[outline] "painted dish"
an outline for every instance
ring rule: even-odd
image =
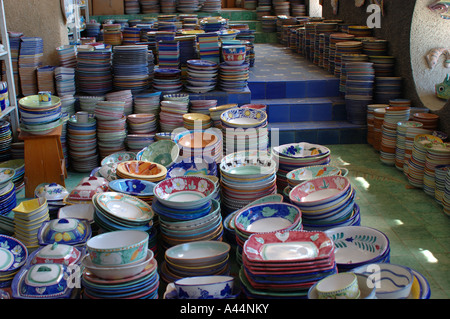
[[[144,149],[140,157],[138,160],[161,164],[167,168],[171,166],[177,159],[179,155],[179,149],[178,145],[174,142],[170,140],[161,140],[153,143]]]
[[[265,152],[255,151],[240,151],[228,155],[222,158],[220,165],[221,173],[231,178],[235,177],[248,178],[250,179],[254,177],[271,174],[276,172],[277,167],[276,163],[269,154]]]
[[[1,188],[9,183],[13,178],[15,174],[15,170],[10,168],[0,168],[0,188]]]
[[[48,263],[55,264],[73,265],[81,262],[81,260],[84,256],[85,252],[85,248],[81,247],[77,248],[77,247],[70,245],[62,244],[56,243],[46,245],[34,251],[30,255],[28,263],[32,265],[35,264],[43,264]]]
[[[291,185],[296,185],[304,181],[314,179],[323,176],[331,176],[340,175],[341,169],[337,167],[328,165],[315,165],[313,166],[303,167],[289,172],[286,176],[288,180]]]
[[[327,147],[320,145],[307,143],[307,142],[298,143],[286,144],[279,146],[273,148],[273,151],[277,154],[281,156],[296,158],[311,158],[325,155],[330,153],[330,151]]]
[[[161,164],[144,161],[135,160],[137,161],[128,161],[120,163],[117,166],[116,173],[118,177],[123,179],[127,178],[140,179],[144,179],[150,181],[159,181],[166,177],[167,172],[167,168]]]
[[[174,246],[166,250],[165,254],[165,258],[175,264],[190,266],[196,266],[216,263],[221,261],[229,254],[231,247],[228,243],[219,241],[193,241],[195,242],[186,243]]]
[[[54,219],[43,222],[38,231],[37,236],[40,245],[52,244],[56,242],[58,243],[72,245],[80,245],[85,243],[91,236],[92,232],[90,224],[88,220],[81,220],[73,218],[63,218],[59,219]]]
[[[212,158],[201,156],[194,156],[190,158],[185,158],[181,161],[173,164],[168,170],[167,175],[170,178],[180,176],[200,175],[203,176],[209,175],[212,176],[217,176],[217,164]]]
[[[235,108],[224,111],[220,116],[221,121],[229,126],[234,127],[243,127],[241,128],[250,127],[255,127],[259,125],[263,125],[267,120],[267,113],[263,111],[258,109],[246,108]]]
[[[141,222],[147,222],[153,219],[154,215],[152,208],[145,202],[133,196],[116,192],[105,192],[97,195],[92,199],[95,207],[102,210],[102,211],[120,219]]]
[[[69,194],[69,193],[66,189],[66,188],[61,185],[54,183],[46,184],[48,183],[44,183],[39,185],[38,185],[35,190],[35,196],[38,197],[44,197],[49,201],[57,201],[64,200]]]
[[[5,275],[18,270],[18,269],[24,265],[28,257],[28,251],[25,245],[20,241],[15,238],[6,235],[0,234],[0,275]]]
[[[193,132],[185,135],[178,140],[178,145],[186,149],[202,149],[208,147],[214,146],[218,141],[218,139],[216,135],[205,132]]]
[[[132,179],[116,179],[118,180],[111,181],[108,186],[112,191],[126,194],[134,196],[153,196],[153,189],[156,184],[152,182],[142,180]]]
[[[126,161],[135,160],[136,158],[136,154],[132,152],[118,152],[114,153],[105,157],[101,162],[101,166],[112,163],[118,163]]]
[[[338,176],[327,176],[325,177],[321,177],[304,182],[294,187],[289,194],[289,197],[292,202],[299,205],[312,206],[329,202],[339,197],[344,193],[345,193],[350,186],[350,181],[346,177]]]
[[[200,207],[211,200],[216,191],[216,186],[212,181],[206,178],[198,176],[180,176],[178,177],[170,178],[160,182],[154,188],[155,197],[163,204],[174,208],[191,208]]]

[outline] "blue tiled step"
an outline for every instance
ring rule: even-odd
[[[278,145],[299,142],[304,142],[315,143],[324,145],[329,144],[363,144],[367,143],[367,126],[352,124],[346,121],[317,121],[315,122],[293,122],[289,123],[269,122],[270,141],[271,145],[277,142],[273,140],[278,135]]]
[[[270,79],[258,81],[249,79],[248,84],[253,99],[273,99],[296,98],[336,97],[340,96],[339,87],[339,82],[340,80],[335,77],[328,77],[330,78],[314,79],[290,80],[270,80]]]
[[[344,121],[347,119],[346,115],[345,102],[342,98],[336,97],[329,97],[327,98],[300,98],[278,99],[252,99],[252,103],[259,104],[263,104],[267,105],[267,110],[269,123],[274,122],[282,122],[280,123],[295,122],[322,121]]]
[[[190,100],[217,100],[217,105],[230,104],[236,104],[241,105],[251,103],[251,93],[248,87],[242,92],[228,92],[217,90],[212,91],[204,93],[199,93],[181,92],[184,93],[188,93]]]

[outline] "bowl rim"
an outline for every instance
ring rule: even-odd
[[[117,231],[108,232],[91,237],[90,239],[86,241],[86,246],[89,251],[108,252],[127,250],[136,247],[143,245],[149,240],[149,234],[143,231],[135,230],[119,230]],[[121,243],[123,244],[115,247],[109,245],[105,247],[96,246],[98,241],[102,241],[111,237],[115,237],[119,235],[123,235],[125,236],[128,234],[135,234],[139,237],[135,239],[128,243]]]
[[[197,241],[180,244],[173,246],[169,248],[165,251],[165,256],[174,261],[181,261],[179,260],[187,261],[185,260],[194,261],[198,261],[204,259],[208,259],[214,257],[218,257],[224,254],[225,254],[229,253],[231,249],[231,245],[225,242],[216,241],[210,240],[200,240],[202,241]],[[169,256],[169,254],[177,249],[181,249],[188,246],[190,247],[198,245],[202,245],[200,244],[208,244],[215,245],[219,247],[221,246],[223,247],[223,251],[217,253],[217,254],[209,256],[192,258],[184,258]]]

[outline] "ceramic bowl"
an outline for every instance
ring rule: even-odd
[[[165,253],[165,258],[175,264],[190,266],[196,266],[217,263],[225,259],[225,258],[229,253],[231,248],[228,243],[219,241],[195,241],[188,243],[180,244],[167,249]]]
[[[153,196],[153,190],[156,184],[155,183],[143,180],[131,179],[117,179],[109,183],[109,187],[112,191],[126,194],[134,196]]]
[[[240,151],[228,155],[222,158],[219,166],[221,173],[227,177],[227,179],[245,179],[250,180],[253,178],[257,178],[275,173],[277,169],[277,164],[270,155],[262,151]]]
[[[247,235],[255,233],[261,233],[285,230],[293,229],[300,227],[302,218],[300,209],[296,206],[288,203],[266,203],[248,207],[237,214],[235,218],[234,223],[236,230]]]
[[[91,237],[92,233],[90,223],[88,220],[72,218],[63,218],[59,219],[53,219],[42,223],[37,234],[39,245],[45,245],[52,244],[56,242],[58,243],[72,245],[83,245]]]
[[[354,274],[356,275],[358,287],[359,287],[360,294],[358,299],[376,299],[376,293],[375,295],[376,290],[374,285],[372,285],[370,281],[368,276],[356,273],[358,274]],[[308,291],[308,299],[320,299],[318,294],[317,287],[318,282],[316,282]]]
[[[107,163],[98,168],[97,175],[104,178],[108,181],[111,181],[117,179],[117,167],[118,163]]]
[[[316,289],[319,299],[358,299],[360,294],[357,278],[355,274],[351,273],[338,273],[324,278],[320,280],[317,284]]]
[[[180,177],[169,178],[160,182],[155,186],[154,191],[155,197],[164,205],[174,208],[191,209],[200,207],[211,200],[216,191],[216,185],[210,180],[206,178],[198,176],[178,176]]]
[[[8,275],[17,271],[21,267],[25,264],[28,257],[28,250],[26,246],[22,242],[15,238],[6,235],[0,234],[0,276]]]
[[[376,229],[364,226],[342,226],[326,230],[325,233],[329,238],[333,240],[335,247],[335,253],[336,263],[349,268],[353,268],[376,261],[386,254],[390,250],[388,237],[380,231]]]
[[[85,256],[82,260],[81,264],[89,271],[99,278],[110,280],[116,280],[131,277],[136,275],[142,272],[148,264],[154,260],[154,254],[152,250],[146,249],[146,255],[142,260],[135,263],[119,266],[103,266],[93,263],[89,255]]]
[[[330,154],[330,150],[326,147],[321,145],[304,142],[297,143],[285,144],[273,148],[274,153],[280,156],[291,158],[304,159],[313,158]]]
[[[85,219],[92,223],[95,209],[92,203],[89,203],[85,204],[79,204],[67,205],[63,207],[60,208],[58,212],[57,218],[61,219],[64,218],[68,218]]]
[[[294,170],[287,173],[286,176],[290,185],[293,186],[297,185],[305,181],[309,180],[323,176],[333,176],[340,175],[341,169],[337,167],[328,165],[314,165],[312,166],[302,167]]]
[[[155,119],[155,115],[151,113],[145,114],[147,113],[142,113],[138,114],[131,114],[127,116],[128,123],[129,122],[135,124],[140,124],[145,123],[151,121]]]
[[[86,246],[92,263],[102,266],[122,266],[140,261],[146,257],[149,237],[148,233],[142,231],[130,230],[123,230],[104,233],[93,237],[86,242]]]
[[[260,126],[264,124],[267,120],[267,113],[263,111],[258,109],[246,108],[235,108],[224,111],[220,116],[221,121],[230,127],[241,128],[252,128]]]
[[[185,277],[174,282],[177,291],[178,299],[224,299],[232,296],[234,285],[234,277],[230,276],[196,276],[194,277]]]
[[[365,275],[369,277],[369,281],[375,288],[375,292],[377,299],[405,299],[410,295],[413,282],[414,276],[410,268],[404,266],[388,263],[377,263],[373,264],[369,264],[358,267],[351,270],[353,273]]]
[[[127,178],[138,179],[142,179],[153,182],[162,180],[166,177],[167,173],[167,168],[161,164],[149,162],[147,161],[138,160],[134,161],[128,161],[117,164],[117,168],[116,173],[118,177],[123,179]]]
[[[66,279],[73,275],[66,265],[60,264],[35,264],[21,268],[14,278],[11,285],[12,295],[14,299],[63,299],[72,298],[76,292],[77,288],[69,284],[69,280]]]
[[[13,178],[15,174],[15,170],[10,168],[0,168],[0,188],[1,188],[7,185]]]
[[[85,247],[77,247],[70,245],[56,243],[46,245],[36,250],[31,253],[27,263],[32,264],[47,264],[45,263],[57,264],[72,265],[80,263],[85,254]]]
[[[214,176],[217,175],[217,163],[211,158],[203,156],[193,156],[189,158],[184,158],[180,161],[178,161],[171,166],[168,170],[167,175],[170,178],[179,176],[192,175],[210,175]]]
[[[167,168],[171,166],[179,157],[179,149],[178,145],[174,142],[170,140],[161,140],[153,143],[144,149],[139,158],[136,159],[140,160],[155,163],[161,164]]]

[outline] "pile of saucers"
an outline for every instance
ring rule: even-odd
[[[306,298],[309,288],[322,279],[337,272],[333,242],[324,232],[295,230],[274,232],[251,235],[244,245],[242,254],[243,264],[240,270],[239,275],[243,292],[248,298],[267,299],[293,299]]]
[[[267,152],[253,151],[240,151],[228,155],[223,158],[220,163],[222,200],[221,201],[224,214],[227,215],[243,207],[259,198],[277,193],[276,172],[277,168],[276,163]]]
[[[160,120],[161,131],[167,132],[171,132],[175,129],[183,126],[183,115],[189,112],[189,95],[185,94],[167,94],[162,97],[161,104],[159,116]]]
[[[188,91],[195,93],[205,93],[214,90],[216,86],[218,77],[218,65],[216,62],[207,60],[187,60],[187,82],[185,86]]]
[[[304,142],[288,144],[272,147],[272,153],[276,162],[278,163],[277,182],[278,192],[282,193],[285,188],[289,186],[288,181],[286,176],[289,172],[301,167],[321,165],[326,165],[330,163],[330,149],[321,145]]]
[[[247,84],[249,76],[249,63],[245,62],[239,65],[230,65],[225,62],[219,64],[219,86],[222,91],[231,92],[241,92],[247,89]]]

